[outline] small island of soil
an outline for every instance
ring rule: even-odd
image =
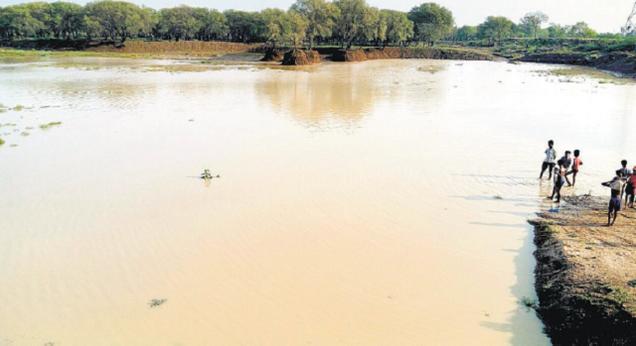
[[[555,345],[636,345],[636,210],[630,209],[622,211],[613,227],[607,227],[607,199],[588,196],[565,197],[565,202],[558,212],[546,211],[539,213],[538,218],[529,222],[535,226],[535,237],[537,265],[535,271],[536,281],[535,285],[539,299],[538,313],[546,325],[546,330]]]
[[[309,50],[293,49],[285,53],[282,61],[282,65],[292,66],[296,66],[309,65],[316,64],[321,62],[321,58],[319,53],[315,50]]]

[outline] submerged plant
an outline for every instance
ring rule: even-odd
[[[537,301],[536,299],[524,296],[524,297],[521,298],[520,303],[529,310],[530,309],[536,310],[539,306]]]
[[[61,125],[63,123],[61,122],[48,122],[50,123],[40,125],[40,128],[44,130],[48,129],[52,127]]]
[[[159,306],[163,304],[168,300],[164,298],[160,299],[153,299],[148,302],[149,307],[154,308]]]

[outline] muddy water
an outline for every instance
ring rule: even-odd
[[[5,140],[0,156],[0,345],[208,345],[355,344],[360,345],[495,344],[541,345],[549,343],[535,314],[519,302],[534,299],[532,233],[524,220],[538,208],[550,186],[536,181],[546,139],[555,138],[558,150],[583,149],[585,166],[577,187],[565,193],[607,193],[598,186],[624,156],[636,159],[633,111],[636,105],[636,87],[596,77],[551,75],[546,65],[513,65],[496,62],[382,61],[353,64],[327,64],[310,69],[290,70],[245,65],[183,66],[161,61],[78,59],[21,64],[0,64],[0,102],[7,108],[23,105],[25,109],[0,112],[0,137]],[[222,177],[207,184],[193,177],[206,168]],[[58,121],[63,124],[43,130],[38,125]],[[151,299],[166,299],[162,305],[150,307]]]

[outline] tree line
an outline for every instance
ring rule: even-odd
[[[212,9],[198,7],[182,6],[157,10],[123,1],[106,0],[88,3],[84,6],[69,2],[39,2],[0,7],[0,39],[7,41],[28,39],[107,40],[123,43],[128,39],[169,40],[214,40],[249,43],[266,42],[273,46],[306,46],[311,48],[319,44],[339,45],[346,48],[356,45],[372,45],[379,46],[421,43],[432,45],[441,40],[463,41],[484,40],[494,44],[510,37],[556,37],[593,37],[597,35],[587,24],[581,22],[570,27],[553,24],[543,29],[549,18],[541,12],[528,13],[517,24],[505,17],[488,17],[481,25],[456,27],[452,11],[434,3],[424,3],[414,7],[408,12],[376,8],[368,5],[365,0],[298,0],[287,10],[271,8],[256,12],[229,10],[222,12]]]

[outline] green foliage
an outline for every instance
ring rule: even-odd
[[[463,26],[454,31],[453,39],[456,41],[469,41],[476,40],[478,37],[478,27],[476,26]]]
[[[419,6],[412,8],[408,15],[409,19],[414,22],[415,36],[419,41],[427,42],[432,45],[437,41],[447,37],[452,33],[454,26],[454,19],[452,13],[446,8],[434,3],[424,3]]]
[[[367,33],[364,26],[367,26],[372,18],[369,18],[370,12],[367,4],[365,0],[335,0],[334,4],[337,10],[334,35],[338,40],[343,48],[350,48],[355,40],[361,38]]]
[[[39,125],[42,130],[46,130],[52,127],[61,125],[63,123],[61,122],[50,122],[48,123]]]
[[[499,16],[491,16],[486,19],[486,21],[478,26],[478,35],[480,38],[488,40],[491,43],[500,43],[504,39],[511,36],[513,29],[514,23],[509,19],[505,17]]]
[[[392,10],[381,10],[381,15],[386,23],[386,29],[385,44],[403,44],[412,38],[414,34],[414,26],[413,22],[409,20],[406,13]]]
[[[5,143],[5,142],[1,137],[0,139],[0,146],[4,145]]]
[[[542,25],[548,21],[549,17],[542,12],[538,11],[536,12],[527,13],[522,19],[521,17],[520,26],[521,30],[528,36],[535,38],[538,38],[539,33]]]
[[[304,17],[307,25],[305,34],[309,42],[309,48],[313,48],[316,39],[324,39],[329,38],[332,34],[334,26],[334,22],[338,12],[334,5],[323,0],[298,0],[290,7],[290,12],[294,12]]]
[[[224,12],[224,14],[227,20],[229,30],[228,33],[229,40],[237,42],[261,42],[265,41],[265,33],[266,31],[265,24],[260,14],[256,12],[249,12],[233,10],[228,10]]]
[[[136,5],[123,1],[105,0],[103,1],[93,2],[86,5],[85,10],[86,14],[94,21],[95,29],[101,36],[114,40],[119,40],[123,43],[127,39],[138,34],[148,27],[147,23],[142,22],[146,17],[141,8]]]
[[[194,8],[187,6],[180,6],[172,8],[159,10],[159,18],[157,26],[157,32],[165,38],[172,39],[178,41],[182,39],[189,40],[194,38],[196,34],[200,32],[203,26],[201,21],[197,19],[197,14]]]

